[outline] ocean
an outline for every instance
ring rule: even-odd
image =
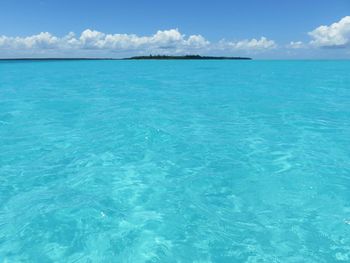
[[[107,61],[0,61],[0,262],[220,262],[316,263],[350,262],[350,61]]]

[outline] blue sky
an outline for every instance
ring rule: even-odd
[[[101,56],[118,57],[133,55],[154,53],[179,54],[185,53],[235,55],[247,55],[258,58],[350,58],[350,0],[295,0],[291,1],[263,0],[225,0],[209,1],[189,0],[185,1],[133,0],[125,1],[109,0],[0,0],[0,57],[10,57],[29,56],[34,57],[57,56]],[[327,28],[319,28],[322,24]]]

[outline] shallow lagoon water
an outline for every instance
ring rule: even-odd
[[[350,61],[67,61],[23,62],[0,62],[0,262],[290,262],[350,262]]]

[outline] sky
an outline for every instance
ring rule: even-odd
[[[265,59],[350,59],[350,0],[218,0],[214,1],[202,0],[93,0],[0,0],[0,58],[37,57],[110,57],[117,58],[137,55],[160,54],[187,54],[241,56]]]

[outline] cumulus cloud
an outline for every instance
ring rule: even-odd
[[[225,50],[227,51],[236,50],[261,51],[274,48],[277,46],[275,42],[264,37],[257,39],[246,40],[231,42],[225,40],[215,43],[211,43],[204,37],[200,35],[191,35],[187,36],[181,33],[178,29],[162,30],[157,31],[155,34],[147,36],[140,36],[133,34],[109,34],[90,29],[86,29],[78,36],[71,32],[62,37],[58,37],[46,32],[31,36],[25,37],[16,37],[0,36],[0,50],[6,50],[9,52],[22,50],[21,51],[29,50],[33,52],[47,50],[77,52],[77,51],[86,52],[98,51],[113,52],[128,52],[132,51],[140,53],[179,53],[204,52],[213,52]]]
[[[242,50],[264,50],[273,49],[277,47],[277,45],[275,42],[275,41],[267,39],[266,37],[262,37],[259,39],[243,40],[235,42],[222,42],[223,44],[228,46],[233,49]]]
[[[56,37],[47,32],[46,32],[39,33],[41,34],[20,38],[22,37],[12,37],[0,36],[0,48],[19,49],[31,49],[40,48],[44,49],[49,48],[55,48],[59,42],[59,39]]]
[[[339,21],[332,24],[328,26],[324,25],[318,27],[308,34],[314,39],[310,43],[311,45],[319,47],[337,47],[341,48],[350,46],[350,16],[346,16]]]
[[[301,41],[291,41],[287,46],[287,48],[297,49],[304,48],[307,46]]]

